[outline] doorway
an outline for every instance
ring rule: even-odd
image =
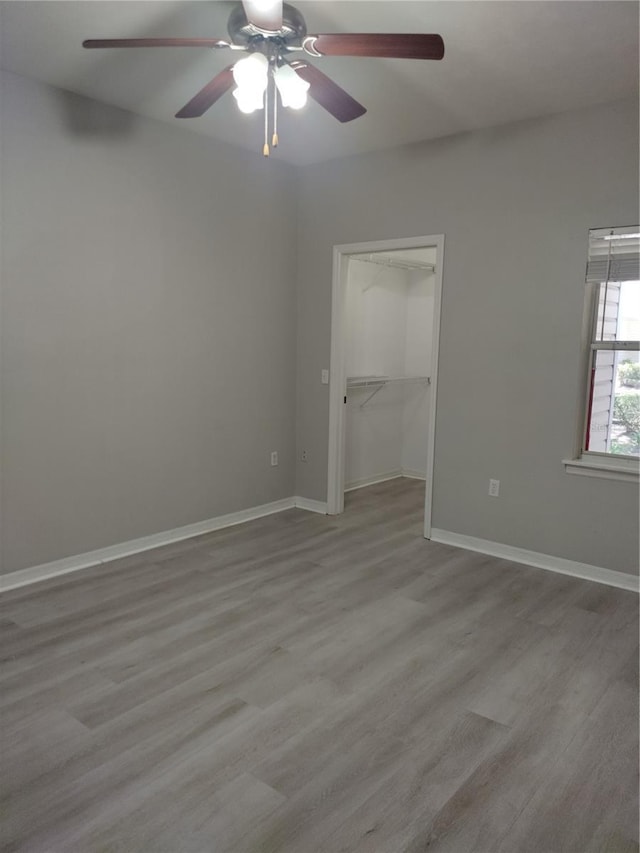
[[[444,235],[428,236],[334,246],[333,265],[329,427],[328,514],[343,513],[345,489],[396,476],[411,476],[425,479],[424,536],[430,539],[438,366]]]

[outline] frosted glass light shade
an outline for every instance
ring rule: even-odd
[[[249,56],[240,60],[234,65],[233,72],[234,80],[239,89],[250,91],[254,93],[263,93],[267,86],[268,76],[268,61],[265,56],[259,53],[254,53]]]
[[[237,103],[239,110],[246,114],[262,109],[263,105],[263,92],[253,92],[244,88],[237,88],[232,93]]]
[[[282,102],[283,106],[295,109],[300,109],[306,104],[307,98],[307,92],[310,84],[298,76],[291,66],[286,64],[278,67],[275,71],[274,77]]]

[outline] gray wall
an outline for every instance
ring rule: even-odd
[[[633,485],[568,476],[559,461],[571,453],[578,409],[579,343],[588,228],[637,221],[637,111],[634,104],[619,104],[314,166],[300,172],[201,137],[7,74],[2,90],[2,570],[13,571],[295,494],[326,500],[328,389],[318,381],[330,358],[331,247],[336,243],[446,233],[439,397],[435,463],[434,526],[623,571],[634,571],[637,561],[638,489]],[[295,418],[299,446],[311,451],[294,484]],[[501,479],[501,499],[486,496],[489,476]],[[281,455],[278,469],[268,465],[273,448]],[[296,316],[296,243],[299,274]]]
[[[293,495],[295,470],[295,176],[283,166],[195,135],[8,74],[2,88],[2,554],[5,573]],[[279,450],[280,467],[270,468],[269,452]]]
[[[326,500],[327,470],[328,388],[319,384],[320,369],[329,365],[332,255],[333,244],[442,233],[446,234],[434,482],[433,527],[631,573],[638,571],[638,485],[566,475],[560,460],[572,454],[579,406],[581,324],[588,229],[599,226],[636,224],[638,216],[638,116],[636,103],[625,102],[377,153],[334,161],[305,169],[299,180],[298,287],[298,446],[309,449],[310,461],[298,465],[297,493],[312,499]],[[489,478],[501,479],[501,498],[487,496]]]

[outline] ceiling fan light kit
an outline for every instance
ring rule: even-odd
[[[201,116],[235,84],[232,94],[240,111],[247,114],[263,109],[265,113],[263,154],[269,156],[269,109],[271,105],[271,146],[278,145],[277,121],[278,94],[282,107],[299,110],[306,104],[307,94],[340,122],[352,121],[365,113],[366,109],[327,76],[304,58],[290,60],[288,55],[299,53],[314,57],[341,56],[438,60],[444,57],[444,44],[441,36],[435,34],[355,33],[308,35],[304,18],[298,10],[280,0],[242,0],[233,8],[228,21],[229,41],[217,38],[172,38],[94,39],[83,41],[84,48],[164,47],[202,47],[248,52],[247,56],[221,71],[208,83],[176,114],[176,118],[193,118]]]

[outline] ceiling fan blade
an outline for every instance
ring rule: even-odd
[[[306,37],[304,44],[312,55],[316,52],[322,55],[351,56],[414,59],[442,59],[444,55],[444,45],[442,37],[436,34],[387,34],[346,33],[342,34],[324,34]]]
[[[366,113],[366,109],[326,75],[315,67],[304,61],[298,60],[290,63],[298,75],[310,84],[309,95],[337,119],[341,122],[347,122],[357,118]]]
[[[234,85],[233,70],[233,64],[220,72],[208,83],[176,114],[175,118],[192,118],[201,116],[223,95]]]
[[[282,28],[283,18],[283,4],[282,0],[241,0],[248,22],[260,29],[270,32],[277,32]]]
[[[213,38],[133,38],[131,39],[90,39],[83,41],[83,47],[88,49],[103,48],[156,47],[199,47],[218,48],[229,47],[229,42],[221,39]]]

